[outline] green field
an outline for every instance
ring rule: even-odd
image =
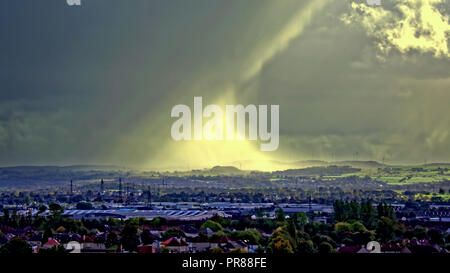
[[[322,178],[329,179],[344,178],[350,176],[364,177],[368,176],[375,180],[381,181],[393,185],[403,185],[419,183],[426,183],[441,182],[446,180],[450,180],[450,172],[447,166],[391,166],[389,167],[374,169],[365,169],[355,173],[350,173],[339,175],[329,176],[325,176]]]
[[[441,198],[443,202],[444,201],[450,201],[450,194],[438,194],[434,193],[436,194],[417,194],[415,195],[415,199],[420,200],[427,201],[431,201],[432,198]]]

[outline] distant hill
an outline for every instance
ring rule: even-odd
[[[285,164],[291,166],[291,168],[306,168],[311,167],[332,166],[350,166],[355,168],[368,169],[385,167],[386,165],[380,163],[376,161],[333,161],[333,162],[318,160],[307,160],[303,161],[296,161],[291,163],[287,163]]]
[[[209,170],[212,173],[216,174],[231,175],[237,175],[242,174],[245,172],[241,170],[240,169],[233,166],[215,166]]]
[[[314,167],[339,166],[350,166],[354,168],[368,169],[372,169],[381,168],[389,165],[382,164],[376,161],[335,161],[313,160],[288,161],[272,160],[261,161],[249,160],[244,160],[242,161],[237,161],[228,163],[227,165],[242,166],[241,169],[246,170],[254,170],[270,172],[271,171],[278,171],[290,169],[296,169]]]
[[[380,168],[388,166],[380,163],[376,161],[339,161],[334,163],[333,164],[333,165],[342,166],[351,166],[356,168],[369,169]]]
[[[335,165],[336,166],[350,166],[355,168],[368,169],[372,169],[381,168],[387,166],[376,161],[335,161],[313,160],[287,161],[273,160],[241,160],[239,161],[229,162],[223,165],[227,166],[240,166],[240,170],[256,170],[264,172],[278,171],[290,169],[296,169],[312,167],[322,167]]]
[[[425,164],[424,166],[435,167],[440,167],[438,166],[446,167],[450,167],[450,163],[427,163],[429,164]]]
[[[114,166],[84,165],[75,165],[73,166],[24,166],[4,167],[0,167],[0,187],[22,187],[45,186],[58,186],[69,182],[72,178],[74,181],[104,179],[115,179],[119,177],[125,177],[130,173],[126,169]]]
[[[111,165],[69,165],[65,166],[43,165],[24,165],[22,166],[18,166],[0,167],[0,172],[1,170],[12,171],[14,170],[19,171],[23,171],[27,172],[32,171],[76,171],[85,170],[83,171],[92,170],[109,170],[113,171],[126,169],[127,168]]]
[[[361,169],[348,166],[340,166],[332,165],[334,166],[316,167],[311,167],[300,169],[290,169],[282,171],[277,171],[273,173],[277,175],[298,176],[337,176],[350,173],[355,173],[361,171]]]
[[[301,160],[303,161],[298,161],[290,163],[289,165],[293,166],[294,164],[296,167],[297,168],[305,168],[309,167],[326,166],[331,165],[332,163],[320,160]]]

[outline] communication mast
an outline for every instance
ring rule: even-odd
[[[123,179],[119,178],[119,196],[122,200],[122,180]]]

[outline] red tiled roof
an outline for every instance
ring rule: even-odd
[[[161,243],[162,245],[169,246],[187,246],[187,244],[184,240],[180,240],[174,237],[172,237],[167,240]]]
[[[60,243],[54,239],[49,239],[48,242],[45,243],[44,246],[56,246],[60,245]]]
[[[87,236],[83,236],[83,241],[86,243],[93,243],[94,241],[91,237]]]

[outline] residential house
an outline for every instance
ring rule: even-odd
[[[178,253],[186,253],[189,251],[189,247],[185,240],[181,238],[172,237],[167,240],[161,243],[162,246],[167,248],[171,251],[169,252]]]

